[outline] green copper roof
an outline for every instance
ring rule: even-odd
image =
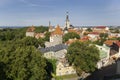
[[[107,57],[107,52],[106,52],[102,50],[100,50],[100,59]]]

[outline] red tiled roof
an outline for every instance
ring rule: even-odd
[[[119,41],[117,40],[107,40],[103,43],[105,44],[109,46],[110,46],[114,43],[117,43]]]
[[[73,32],[79,34],[82,32],[80,30],[68,29],[68,32]]]
[[[70,39],[66,42],[65,43],[67,44],[71,44],[76,41],[77,41],[76,37],[75,39]]]
[[[55,34],[59,35],[63,35],[62,29],[61,29],[59,25],[58,24],[55,30],[52,34],[53,35],[57,35]]]
[[[88,34],[92,34],[99,35],[101,33],[96,32],[92,32]]]
[[[81,40],[89,40],[90,37],[89,36],[85,36],[80,39]]]

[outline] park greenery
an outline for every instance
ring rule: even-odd
[[[99,61],[99,50],[95,46],[88,43],[86,43],[77,41],[73,43],[68,47],[68,52],[67,56],[68,60],[69,61],[71,65],[73,65],[76,70],[79,76],[82,72],[86,72],[87,73],[95,71],[97,62]]]

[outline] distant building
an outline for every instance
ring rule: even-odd
[[[45,37],[45,33],[35,33],[35,35],[34,35],[36,39],[43,38]]]
[[[26,34],[26,38],[27,36],[34,37],[37,39],[46,37],[45,36],[45,33],[47,32],[41,33],[36,33],[35,31],[35,27],[33,25],[27,29]]]
[[[70,24],[68,12],[67,12],[65,24],[65,30],[66,30],[70,28]]]
[[[105,26],[98,26],[93,28],[93,32],[104,33],[105,33],[109,32],[109,28]]]
[[[34,33],[35,27],[33,26],[31,27],[29,27],[26,32],[26,36],[34,37],[35,33],[35,31]]]
[[[115,60],[119,58],[120,56],[120,42],[117,40],[108,40],[104,42],[104,45],[108,46],[109,48],[110,46],[110,54],[109,52],[110,59],[115,59]]]
[[[79,35],[83,32],[82,31],[78,29],[74,28],[75,29],[70,28],[72,29],[68,29],[68,32],[73,32]]]
[[[53,26],[51,26],[51,22],[49,20],[49,32],[53,32],[55,29],[54,30]]]
[[[101,35],[97,32],[92,32],[87,35],[87,36],[91,37],[89,38],[91,41],[95,41],[99,39],[99,35]]]
[[[45,45],[47,47],[58,45],[58,44],[62,44],[62,38],[63,34],[62,30],[58,24],[55,30],[55,31],[52,32],[50,38],[50,42],[46,42]]]

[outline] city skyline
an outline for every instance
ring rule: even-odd
[[[44,0],[1,0],[0,3],[0,26],[22,26],[39,25],[48,25],[49,21],[51,21],[51,25],[55,26],[55,25],[59,24],[60,26],[64,26],[65,24],[66,12],[68,11],[71,24],[77,26],[92,26],[97,25],[114,26],[118,26],[120,25],[119,20],[120,22],[120,4],[119,6],[120,1],[118,0],[81,0]]]

